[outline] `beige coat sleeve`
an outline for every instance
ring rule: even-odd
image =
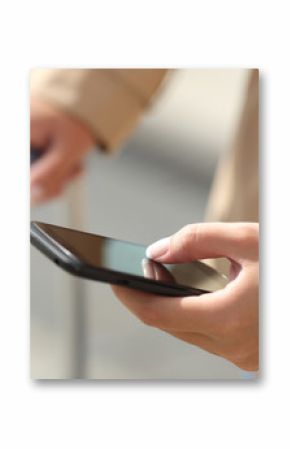
[[[207,221],[238,222],[259,222],[259,72],[257,68],[250,71],[249,79],[245,101],[238,129],[232,146],[220,163],[213,184],[206,217]],[[215,267],[226,274],[229,265],[228,261],[222,260],[215,262]]]
[[[210,221],[242,221],[259,222],[259,73],[258,69],[253,69],[250,73],[245,102],[237,132],[232,146],[225,156],[222,160],[217,171],[213,185],[208,209],[207,218]]]
[[[103,148],[110,151],[119,147],[132,131],[136,125],[138,120],[151,101],[165,77],[167,73],[167,69],[35,69],[31,71],[30,83],[31,95],[39,97],[65,110],[87,124]]]

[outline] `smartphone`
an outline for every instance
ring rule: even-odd
[[[55,263],[70,273],[88,279],[123,286],[159,295],[174,296],[188,296],[204,294],[224,287],[227,282],[226,278],[207,265],[199,261],[195,261],[191,263],[173,264],[160,264],[146,257],[146,246],[119,240],[40,222],[31,222],[31,243]]]

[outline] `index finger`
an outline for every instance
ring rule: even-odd
[[[117,286],[112,286],[113,291],[120,300],[129,310],[146,324],[163,329],[188,332],[198,332],[205,335],[210,335],[214,329],[217,317],[218,304],[221,298],[221,291],[192,297],[170,297],[154,295],[139,291]]]
[[[244,259],[256,258],[258,250],[258,223],[200,223],[186,226],[170,237],[161,240],[149,246],[146,253],[148,257],[163,263],[172,263],[187,262],[198,259],[226,257],[235,260],[240,261]]]

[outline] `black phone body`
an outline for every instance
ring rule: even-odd
[[[138,244],[122,241],[102,236],[74,230],[45,223],[32,222],[30,235],[32,244],[59,266],[74,275],[89,279],[123,286],[159,295],[174,296],[185,296],[200,295],[221,288],[226,284],[225,278],[203,262],[195,261],[189,264],[176,264],[168,265],[160,264],[146,257],[146,247]]]
[[[34,147],[30,147],[30,165],[32,165],[36,162],[43,156],[44,152],[44,151],[38,148]]]

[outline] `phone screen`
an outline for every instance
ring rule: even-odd
[[[196,261],[190,263],[178,264],[161,264],[151,260],[146,257],[146,247],[138,244],[118,240],[102,236],[82,232],[43,223],[37,223],[37,226],[64,248],[90,266],[142,277],[168,284],[177,284],[189,287],[212,291],[222,288],[227,284],[226,279],[206,264]]]

